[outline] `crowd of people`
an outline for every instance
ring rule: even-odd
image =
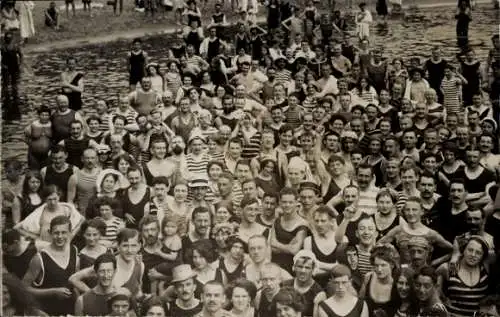
[[[228,25],[221,3],[216,3],[211,23],[203,29],[200,9],[194,0],[178,15],[186,24],[165,51],[170,61],[161,66],[149,57],[139,38],[133,41],[127,57],[130,94],[120,97],[115,107],[103,99],[86,105],[85,77],[74,57],[68,56],[54,107],[45,104],[36,110],[37,118],[24,128],[27,165],[15,159],[5,160],[2,190],[2,316],[31,316],[284,317],[498,317],[500,312],[500,164],[499,143],[500,35],[492,34],[488,59],[478,60],[462,28],[457,27],[458,54],[447,60],[437,45],[426,61],[410,56],[394,56],[370,43],[371,12],[363,3],[354,17],[355,31],[339,10],[330,15],[318,11],[316,1],[308,0],[304,7],[277,0],[267,2],[267,25],[254,24],[253,2],[241,0],[234,4],[242,10],[237,26]],[[470,15],[470,3],[459,1],[457,20]],[[376,6],[383,24],[388,7]]]

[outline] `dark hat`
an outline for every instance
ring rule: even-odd
[[[299,192],[306,189],[310,189],[314,191],[317,195],[320,191],[320,190],[319,186],[315,183],[310,181],[303,181],[305,182],[301,182],[299,186]]]

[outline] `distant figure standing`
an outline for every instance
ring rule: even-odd
[[[366,3],[363,2],[359,4],[360,12],[358,12],[356,16],[357,32],[358,37],[360,40],[367,39],[369,38],[370,34],[370,25],[373,21],[372,15],[371,15],[370,11],[366,9]]]
[[[35,35],[35,30],[32,12],[34,8],[35,4],[31,1],[23,1],[20,3],[19,12],[21,38],[24,44],[27,40]]]
[[[386,0],[377,0],[376,8],[377,14],[378,16],[382,17],[384,25],[385,24],[387,23],[388,8]]]
[[[4,115],[4,120],[8,121],[21,119],[21,113],[19,107],[19,101],[18,86],[21,72],[21,68],[23,56],[20,47],[14,40],[14,35],[12,31],[5,31],[4,38],[1,47],[1,68],[2,74],[1,78],[2,86],[2,99]]]
[[[148,57],[146,52],[142,48],[142,41],[139,39],[134,39],[132,43],[132,48],[128,55],[128,61],[129,79],[130,91],[134,91],[136,89],[137,85],[142,79],[145,75],[145,66],[147,65],[147,61]]]
[[[74,16],[76,16],[75,5],[74,0],[65,0],[65,4],[66,16],[69,17],[69,7],[71,4],[73,15]]]
[[[470,5],[467,0],[460,0],[458,8],[455,17],[457,21],[456,28],[457,40],[457,44],[460,49],[464,51],[468,45],[468,38],[469,24],[472,19],[471,16],[471,10]]]
[[[80,72],[75,69],[76,65],[76,60],[73,56],[66,59],[66,70],[62,72],[61,76],[62,88],[62,94],[68,98],[69,102],[69,108],[77,111],[82,108],[82,95],[84,88],[84,84],[83,80],[84,74]]]
[[[50,2],[49,6],[45,11],[45,25],[49,27],[51,27],[58,31],[59,27],[59,13],[57,9],[56,5],[54,1]]]

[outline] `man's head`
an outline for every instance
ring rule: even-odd
[[[350,290],[352,286],[351,281],[351,270],[346,266],[342,264],[338,264],[332,268],[331,273],[331,283],[333,287],[334,295],[338,298],[343,298]]]
[[[52,239],[52,243],[56,248],[60,249],[64,248],[69,241],[72,228],[72,226],[69,218],[65,216],[57,216],[51,220],[49,228],[49,232]]]
[[[432,267],[428,266],[424,266],[418,270],[414,277],[414,287],[417,300],[422,303],[427,303],[432,297],[436,295],[436,288],[438,277],[435,271]]]
[[[251,237],[250,237],[248,241],[248,245],[249,255],[252,261],[257,264],[261,263],[266,260],[267,256],[268,247],[268,243],[266,237],[262,235],[255,235]]]
[[[208,208],[202,207],[198,207],[193,210],[192,217],[192,221],[194,225],[194,229],[197,234],[201,236],[204,236],[209,234],[209,232],[211,224],[211,214]]]
[[[138,252],[139,252],[141,246],[140,239],[140,235],[138,231],[134,229],[124,228],[118,233],[117,237],[118,251],[121,257],[124,261],[129,263],[135,260]]]
[[[294,260],[293,271],[294,271],[296,280],[302,283],[306,283],[311,281],[313,277],[313,272],[316,266],[316,257],[311,251],[305,250],[301,250],[294,256]]]
[[[5,231],[2,233],[2,250],[8,255],[15,255],[19,252],[21,251],[21,244],[22,238],[20,232],[14,229],[10,229]]]
[[[371,166],[366,164],[360,164],[357,169],[357,171],[356,175],[358,184],[360,189],[363,190],[367,190],[369,187],[373,179],[374,174]]]
[[[60,146],[62,145],[57,145],[52,148],[50,152],[50,156],[53,166],[57,169],[61,169],[64,165],[68,156],[68,154],[65,148],[66,147]]]
[[[143,240],[145,245],[151,246],[157,244],[160,231],[160,225],[156,216],[150,215],[145,215],[139,223],[139,229]]]
[[[469,228],[470,233],[475,234],[479,234],[482,228],[484,220],[484,214],[483,210],[479,209],[475,209],[469,210],[469,208],[466,212],[466,221]]]
[[[356,230],[356,234],[361,244],[366,245],[370,245],[374,243],[377,235],[376,225],[374,219],[370,216],[364,215],[359,218]]]
[[[428,264],[431,257],[433,248],[429,241],[424,237],[418,236],[414,236],[409,240],[408,245],[409,254],[413,269],[414,268],[420,268]]]
[[[264,293],[271,296],[278,292],[280,287],[282,280],[281,268],[277,265],[273,263],[269,262],[264,264],[261,269],[260,275],[260,279],[262,284],[262,289]]]
[[[450,183],[450,199],[452,203],[453,204],[457,206],[460,205],[465,202],[466,194],[467,194],[465,186],[464,180],[460,179],[452,179]]]
[[[215,313],[222,309],[226,299],[223,284],[217,281],[210,281],[204,284],[202,297],[204,306],[204,310],[210,313]]]
[[[436,180],[433,175],[427,172],[424,172],[420,177],[420,179],[418,184],[418,188],[420,191],[421,197],[424,199],[431,199],[433,196],[436,189]]]
[[[117,265],[115,256],[109,253],[104,253],[96,258],[93,267],[98,279],[98,285],[105,287],[110,287],[116,272]]]

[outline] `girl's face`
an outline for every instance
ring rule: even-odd
[[[401,109],[403,113],[411,113],[413,110],[413,108],[409,100],[403,100],[401,105]]]
[[[376,257],[373,264],[374,271],[376,275],[379,279],[385,279],[391,276],[392,274],[392,267],[390,263],[380,258]]]
[[[113,175],[107,175],[103,180],[101,186],[101,188],[103,191],[108,193],[113,192],[116,184],[116,181]]]
[[[167,221],[163,229],[163,234],[166,236],[173,236],[177,234],[178,227],[176,222],[171,221]]]
[[[184,86],[191,86],[192,84],[192,79],[189,77],[185,77],[184,76],[183,81]]]
[[[353,119],[360,118],[362,117],[362,113],[361,110],[356,109],[356,111],[355,109],[352,113]]]
[[[483,122],[481,126],[482,126],[482,127],[483,132],[490,133],[488,134],[493,134],[494,132],[494,127],[488,122]]]
[[[178,67],[176,63],[171,63],[169,67],[169,71],[172,72],[177,73],[179,71],[178,68]]]
[[[368,83],[366,79],[362,79],[360,82],[360,84],[362,88],[366,88],[368,87]]]
[[[216,94],[218,98],[222,99],[224,97],[225,93],[225,89],[222,87],[218,87],[216,91]]]
[[[450,163],[456,162],[455,161],[456,157],[454,152],[446,150],[445,152],[444,150],[444,158],[445,162]]]
[[[186,185],[177,185],[174,189],[174,197],[176,201],[181,202],[185,201],[187,198],[187,196],[188,190]]]
[[[379,126],[380,130],[383,135],[387,135],[390,134],[391,130],[391,126],[389,122],[385,121],[381,121]]]
[[[372,140],[370,143],[369,147],[371,154],[379,154],[381,151],[381,142],[378,140]]]
[[[402,67],[401,61],[397,60],[395,60],[393,64],[393,65],[396,70],[400,70]]]
[[[443,142],[449,139],[450,133],[447,129],[440,129],[439,132],[439,136],[440,142]]]
[[[125,300],[115,300],[111,305],[111,315],[114,316],[126,316],[126,315],[130,309],[130,306],[129,301]]]
[[[41,123],[48,123],[50,119],[50,113],[46,112],[43,112],[39,114],[39,119]]]
[[[230,252],[233,258],[235,259],[242,260],[244,255],[244,249],[242,244],[240,243],[233,243],[232,247],[230,248]]]
[[[484,252],[482,248],[480,243],[476,241],[470,241],[466,246],[464,250],[463,255],[464,259],[469,266],[474,267],[478,265],[479,265],[483,258],[484,254]]]
[[[98,229],[93,227],[88,227],[84,233],[84,237],[86,245],[87,246],[92,247],[96,246],[98,242],[101,237],[101,235]]]
[[[396,288],[399,295],[402,300],[403,298],[403,300],[408,298],[410,293],[410,287],[411,289],[410,283],[407,277],[403,275],[401,275],[398,279],[396,283]]]
[[[264,166],[263,171],[264,173],[268,175],[272,175],[274,172],[274,164],[273,162],[269,162]]]
[[[103,205],[99,207],[100,216],[106,220],[107,220],[111,219],[113,215],[113,211],[111,207],[112,206],[107,205]]]
[[[394,204],[392,200],[389,196],[385,195],[384,195],[380,197],[377,202],[377,209],[380,213],[385,215],[390,213],[392,211]]]
[[[219,165],[215,164],[211,165],[208,171],[208,173],[209,177],[213,180],[217,180],[222,173],[223,172],[221,167]]]
[[[247,291],[243,288],[239,287],[235,287],[232,293],[231,302],[234,308],[239,311],[246,311],[246,310],[250,305],[250,297]]]
[[[118,171],[123,174],[125,175],[130,166],[129,162],[128,161],[124,159],[120,159],[120,161],[118,163]]]
[[[197,91],[195,90],[191,90],[189,94],[190,99],[194,101],[197,101],[199,99],[199,95]]]
[[[146,315],[148,317],[166,317],[165,310],[162,306],[158,305],[157,305],[149,308]]]
[[[39,189],[41,185],[41,181],[37,178],[35,177],[31,177],[28,181],[28,187],[31,193],[32,192],[37,192]]]
[[[199,270],[204,269],[208,264],[207,260],[196,250],[194,250],[193,253],[193,259],[192,257],[194,267]]]
[[[57,193],[53,193],[46,197],[46,202],[48,207],[53,208],[54,208],[58,205],[60,197],[59,196]]]
[[[342,120],[335,120],[333,123],[332,128],[333,126],[333,130],[338,131],[342,131],[344,128],[344,124]]]
[[[96,120],[90,120],[88,123],[88,125],[90,132],[95,133],[97,133],[99,129],[99,122]]]
[[[123,120],[119,119],[118,119],[116,120],[115,120],[114,124],[114,128],[116,132],[119,132],[123,130],[125,126],[125,122]]]
[[[228,209],[224,207],[220,207],[220,208],[216,210],[215,214],[215,218],[216,222],[220,223],[225,222],[231,217],[231,215],[228,210]],[[223,231],[222,229],[221,231]]]
[[[215,234],[214,238],[216,242],[218,247],[221,249],[225,249],[227,246],[226,242],[230,234],[227,230],[220,230]]]

